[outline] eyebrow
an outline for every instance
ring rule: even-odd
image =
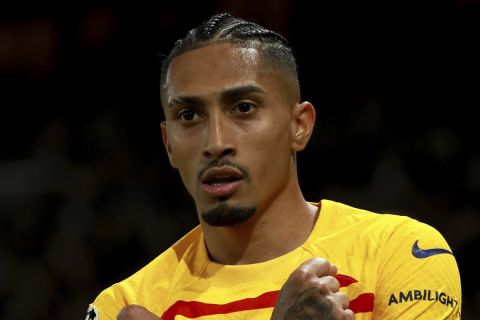
[[[248,94],[257,93],[266,93],[261,87],[254,85],[243,85],[227,89],[221,93],[221,98],[222,102],[227,102],[235,100],[240,98]],[[176,104],[194,106],[202,106],[205,104],[203,99],[199,97],[195,96],[178,96],[171,99],[168,103],[168,107],[171,107]]]
[[[241,86],[235,87],[227,89],[223,92],[221,97],[222,101],[226,102],[238,99],[248,94],[257,93],[265,93],[265,92],[261,87],[254,85],[245,85]]]
[[[169,100],[168,105],[168,107],[172,107],[174,105],[183,105],[192,106],[203,105],[203,101],[201,98],[193,96],[179,96],[173,98]]]

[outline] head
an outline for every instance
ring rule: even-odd
[[[161,97],[166,120],[162,125],[163,140],[172,166],[178,169],[185,185],[195,202],[201,221],[212,226],[232,226],[244,223],[255,215],[265,211],[272,202],[289,196],[289,189],[298,187],[294,154],[306,146],[312,132],[315,116],[313,106],[307,102],[300,102],[300,93],[295,58],[285,39],[280,35],[257,24],[233,17],[227,14],[219,14],[189,32],[185,38],[177,41],[174,48],[162,65],[161,80]]]
[[[284,71],[284,75],[290,77],[295,90],[296,100],[300,100],[300,90],[297,72],[296,60],[292,51],[286,39],[281,35],[273,31],[269,30],[258,24],[235,17],[227,13],[222,13],[213,16],[196,28],[190,30],[184,38],[177,40],[174,47],[166,59],[162,63],[160,87],[161,87],[162,102],[165,97],[166,77],[173,59],[178,56],[186,52],[209,44],[227,42],[257,49],[265,65]]]

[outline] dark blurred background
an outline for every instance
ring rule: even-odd
[[[463,319],[478,319],[480,312],[480,289],[474,259],[479,253],[480,231],[480,152],[477,144],[480,110],[478,61],[479,57],[480,1],[466,0],[425,4],[403,2],[347,4],[309,4],[285,0],[171,2],[146,0],[128,2],[102,1],[72,1],[60,3],[31,1],[0,1],[0,319],[84,319],[87,306],[102,289],[130,275],[165,249],[197,223],[193,203],[184,189],[176,171],[170,168],[163,147],[159,125],[162,117],[159,99],[159,61],[190,28],[216,12],[226,10],[256,21],[284,34],[290,41],[297,54],[304,99],[314,102],[318,115],[316,132],[308,149],[298,156],[301,184],[308,200],[315,201],[326,198],[379,212],[391,212],[409,215],[432,225],[441,231],[452,247],[460,267],[463,287]]]

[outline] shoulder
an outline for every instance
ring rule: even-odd
[[[340,234],[358,244],[363,243],[370,245],[374,245],[379,250],[383,248],[394,251],[402,247],[402,253],[408,245],[411,249],[415,241],[430,246],[443,246],[449,249],[448,245],[440,232],[430,225],[412,218],[408,216],[396,213],[378,213],[367,210],[357,208],[337,202],[326,200],[322,200],[321,205],[321,213],[318,224],[319,234]]]
[[[409,270],[418,270],[420,264],[426,268],[436,264],[435,269],[440,269],[440,265],[445,265],[441,269],[457,272],[456,262],[451,249],[443,235],[433,226],[410,217],[396,213],[377,213],[334,202],[328,202],[327,206],[334,212],[330,213],[337,226],[342,226],[344,237],[349,238],[357,249],[363,243],[370,251],[374,252],[380,264],[380,268],[390,269],[394,269],[401,265]]]
[[[375,307],[374,313],[376,318],[384,318],[388,315],[403,315],[409,318],[417,318],[420,314],[431,318],[458,319],[461,308],[461,288],[458,267],[452,251],[442,234],[433,226],[404,215],[396,213],[377,213],[352,207],[339,203],[328,201],[322,201],[322,209],[326,209],[326,224],[334,231],[325,232],[333,239],[331,244],[337,248],[344,244],[349,260],[355,261],[351,268],[360,268],[363,274],[369,274],[374,281]],[[368,265],[368,271],[363,270]],[[356,260],[352,258],[358,256]]]
[[[379,213],[368,210],[358,208],[341,203],[329,200],[321,200],[321,214],[325,217],[321,217],[321,221],[333,227],[338,228],[357,226],[361,229],[369,226],[372,228],[380,228],[385,232],[392,232],[396,229],[400,228],[404,225],[412,224],[417,225],[422,228],[423,224],[407,216],[398,214]]]
[[[91,305],[103,319],[114,319],[120,310],[126,305],[135,304],[148,305],[153,296],[157,297],[166,294],[170,286],[170,282],[172,277],[182,260],[191,255],[190,251],[196,250],[196,246],[201,238],[201,231],[199,226],[190,232],[134,274],[120,282],[114,284],[104,290],[99,294]]]
[[[350,222],[361,222],[365,221],[369,223],[382,222],[396,225],[409,224],[417,225],[421,228],[426,227],[430,227],[426,224],[418,221],[404,214],[391,212],[385,212],[381,213],[369,210],[359,208],[338,202],[327,200],[321,200],[321,209],[327,211],[329,215],[334,215],[337,221],[339,217]]]

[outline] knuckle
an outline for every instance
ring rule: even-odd
[[[328,285],[328,284],[323,281],[319,281],[316,285],[317,289],[321,292],[325,294],[329,292],[330,290],[329,286]]]
[[[339,309],[343,310],[347,310],[349,306],[349,301],[348,297],[345,293],[339,292],[337,292],[329,296],[329,298],[332,302],[333,303],[338,306]]]
[[[322,276],[324,277],[320,277],[318,281],[319,284],[327,286],[335,286],[339,285],[339,283],[337,279],[335,277],[331,276]]]
[[[333,276],[327,276],[325,277],[324,278],[325,282],[329,284],[329,285],[333,287],[338,288],[340,287],[340,283],[339,283],[338,279],[337,279]]]
[[[355,315],[353,311],[352,310],[347,308],[346,310],[345,308],[345,312],[349,318],[354,319]]]
[[[337,292],[336,295],[337,295],[339,300],[343,302],[347,305],[349,304],[349,299],[347,295],[345,293],[341,292]]]
[[[309,263],[317,265],[318,264],[323,264],[327,263],[329,264],[328,260],[324,259],[326,258],[315,257],[311,259],[307,262]]]
[[[300,267],[293,271],[290,277],[295,283],[303,283],[308,281],[311,277],[311,275],[307,268]]]

